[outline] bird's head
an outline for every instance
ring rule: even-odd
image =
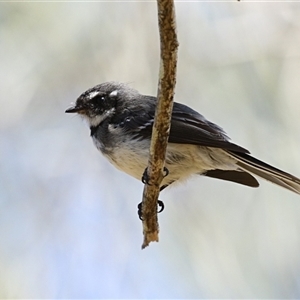
[[[65,111],[67,113],[77,113],[83,117],[87,120],[90,126],[97,126],[107,118],[111,117],[115,114],[117,106],[120,106],[120,102],[123,102],[127,97],[131,97],[138,93],[138,92],[124,84],[115,82],[107,82],[98,85],[88,90],[79,96],[79,97],[76,101],[76,105],[70,108]]]

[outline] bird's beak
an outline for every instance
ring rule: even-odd
[[[64,112],[67,113],[79,113],[84,110],[82,107],[78,107],[74,106],[74,107],[69,108]]]

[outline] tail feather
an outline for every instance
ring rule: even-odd
[[[204,173],[200,174],[203,175],[214,178],[230,181],[244,185],[252,187],[258,187],[259,185],[258,181],[249,173],[241,170],[238,171],[234,170],[225,170],[213,169],[215,170],[210,170]]]
[[[244,153],[240,153],[228,151],[228,153],[234,157],[237,161],[237,164],[242,170],[247,171],[253,174],[263,178],[298,194],[300,194],[300,179],[288,173],[278,169]]]

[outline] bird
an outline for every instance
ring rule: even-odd
[[[260,177],[300,195],[300,179],[293,175],[272,166],[250,155],[248,150],[236,144],[232,143],[229,137],[221,127],[209,121],[202,115],[186,105],[174,101],[171,119],[169,138],[166,151],[165,166],[167,173],[160,186],[160,191],[176,182],[181,182],[195,174],[217,179],[238,183],[250,187],[259,187],[256,177]],[[136,90],[124,83],[114,82],[105,82],[88,89],[77,98],[75,105],[67,109],[65,113],[77,113],[86,120],[90,129],[90,134],[96,148],[118,169],[140,180],[148,164],[150,143],[157,101],[156,97],[141,94]]]

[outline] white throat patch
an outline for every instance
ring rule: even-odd
[[[114,113],[115,109],[114,107],[109,110],[105,111],[103,114],[92,117],[84,116],[88,121],[90,127],[95,127],[99,125],[102,122],[108,117]]]

